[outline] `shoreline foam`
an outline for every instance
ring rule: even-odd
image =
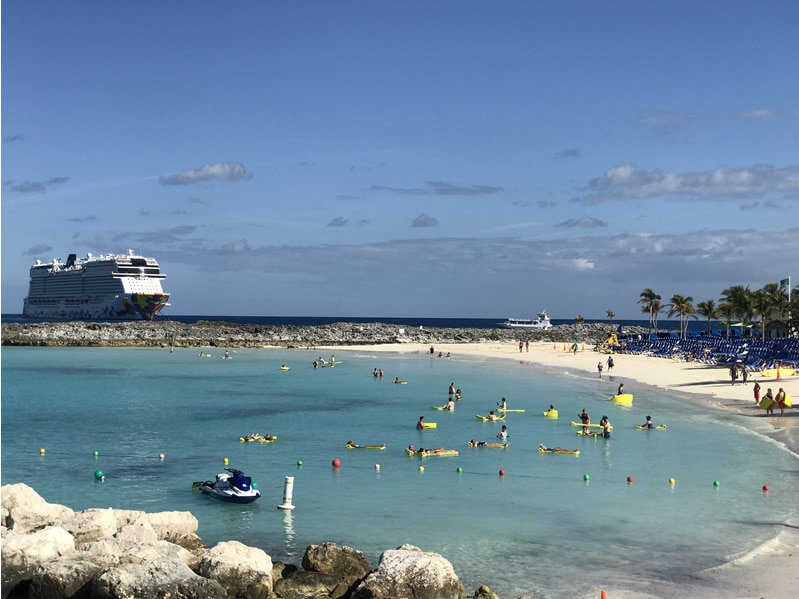
[[[631,354],[614,354],[615,367],[612,376],[604,373],[602,379],[609,382],[609,395],[613,395],[613,388],[622,381],[633,394],[636,385],[643,385],[670,392],[686,403],[757,419],[758,425],[768,423],[771,428],[764,431],[747,426],[754,433],[763,434],[799,458],[799,408],[788,409],[784,417],[777,415],[769,417],[754,404],[753,387],[756,380],[762,385],[761,397],[769,386],[776,392],[781,387],[799,399],[799,375],[779,380],[752,376],[747,385],[730,383],[726,368],[707,364],[679,362],[670,359]],[[690,579],[662,582],[648,594],[609,587],[605,589],[611,599],[688,596],[698,599],[780,599],[794,596],[799,585],[799,513],[796,514],[776,536],[742,555],[732,556],[726,564],[695,573]],[[503,359],[527,362],[541,368],[585,373],[586,378],[597,378],[596,361],[606,362],[607,356],[587,349],[573,354],[550,342],[530,342],[529,351],[519,352],[517,341],[484,343],[444,343],[435,345],[435,360],[440,350],[445,355],[449,352],[453,359]],[[416,344],[381,344],[352,346],[327,346],[314,348],[320,350],[429,354],[429,346]]]

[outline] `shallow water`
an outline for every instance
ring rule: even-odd
[[[376,354],[336,351],[337,367],[312,369],[315,353],[303,350],[237,350],[231,360],[199,357],[196,349],[2,348],[2,483],[26,482],[47,500],[79,509],[108,506],[149,511],[189,510],[200,520],[199,533],[209,545],[232,538],[265,549],[275,561],[299,563],[307,544],[331,541],[361,549],[374,567],[382,550],[409,543],[449,558],[469,593],[483,582],[505,598],[525,594],[535,597],[592,596],[604,585],[645,588],[650,581],[677,579],[722,562],[773,537],[792,511],[799,484],[797,458],[774,442],[745,428],[753,419],[698,408],[625,380],[635,405],[627,409],[607,401],[618,381],[596,380],[593,374],[544,371],[523,361],[430,358],[425,354]],[[191,483],[222,472],[224,457],[257,480],[263,497],[250,507],[223,504],[191,490]],[[527,410],[506,416],[511,438],[508,449],[467,448],[468,439],[492,441],[501,424],[478,421],[505,396],[509,407]],[[611,440],[578,437],[570,423],[585,406],[595,421],[607,413],[615,427]],[[408,446],[457,448],[458,457],[408,457],[403,450]],[[285,476],[294,476],[294,512],[279,512]],[[453,413],[430,408],[445,403],[451,381],[464,392]],[[272,444],[240,443],[238,437],[254,431],[279,435]],[[538,444],[581,449],[580,456],[538,454]],[[386,451],[344,449],[347,439],[360,444],[387,443]],[[648,414],[667,431],[635,430]],[[417,431],[414,425],[421,414],[438,425],[435,430]],[[540,415],[552,403],[561,411],[556,421]],[[383,368],[386,378],[373,379],[373,368]],[[93,480],[98,468],[106,474],[105,483]],[[330,465],[335,457],[343,462],[338,470]],[[409,384],[391,384],[396,376]]]

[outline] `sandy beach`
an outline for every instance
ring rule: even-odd
[[[769,387],[776,393],[780,387],[799,401],[799,376],[784,377],[778,380],[753,374],[746,385],[738,382],[733,386],[726,368],[693,362],[689,363],[668,359],[638,355],[616,354],[611,383],[606,366],[602,378],[608,381],[609,394],[613,395],[619,383],[625,383],[627,392],[635,393],[635,389],[647,385],[666,390],[687,403],[737,413],[747,418],[758,419],[758,425],[766,418],[771,428],[768,435],[799,457],[799,408],[786,409],[785,415],[766,416],[765,411],[756,407],[753,394],[754,381],[760,381],[762,396]],[[692,597],[702,599],[787,599],[796,596],[799,588],[799,517],[793,522],[786,523],[777,538],[728,564],[698,573],[692,579],[663,584],[653,593],[632,592],[621,588],[606,588],[609,599],[628,598],[641,599],[659,597]],[[597,377],[597,362],[606,362],[607,356],[593,351],[586,344],[575,354],[565,351],[563,345],[544,342],[532,343],[521,353],[516,342],[498,343],[435,344],[435,355],[451,353],[452,359],[503,359],[526,362],[542,368],[585,372],[587,377]],[[386,344],[328,348],[333,350],[429,354],[429,347],[418,344]]]

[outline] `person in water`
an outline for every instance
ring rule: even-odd
[[[453,411],[455,407],[455,404],[452,398],[450,397],[446,406],[446,409],[450,411]]]
[[[420,416],[416,426],[417,430],[421,430],[425,428],[425,425],[424,416]]]
[[[506,398],[502,397],[499,409],[504,412],[507,408],[506,402]]]
[[[509,444],[506,441],[505,443],[493,442],[477,441],[473,439],[469,443],[470,446],[475,447],[505,447]]]
[[[625,387],[623,383],[621,383],[618,388],[617,393],[619,395],[625,394]]]
[[[549,452],[571,452],[576,450],[571,450],[559,447],[548,447],[544,444],[540,444],[539,448],[544,451]]]
[[[489,414],[487,419],[490,421],[496,421],[497,419],[497,417],[493,410]]]
[[[455,393],[455,396],[456,400],[460,401],[461,399],[461,390],[459,389],[457,389]]]
[[[603,416],[602,420],[600,422],[603,428],[603,437],[608,440],[611,436],[611,432],[612,426],[607,416]]]
[[[646,417],[646,421],[642,426],[641,424],[641,428],[645,428],[650,429],[654,428],[654,424],[653,424],[651,416],[647,415]]]
[[[453,381],[449,387],[448,394],[453,395],[456,393],[456,389],[454,383]]]
[[[583,425],[583,433],[588,433],[588,426],[590,423],[590,416],[586,409],[587,408],[583,408],[582,412],[578,415]]]
[[[501,439],[502,441],[506,441],[510,437],[509,436],[506,425],[502,425],[502,427],[499,433],[497,433],[497,438]]]

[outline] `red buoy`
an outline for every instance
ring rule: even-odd
[[[336,458],[332,460],[332,466],[337,468],[340,467],[341,463],[339,459],[337,458]]]
[[[769,490],[769,486],[767,485],[763,485],[762,489],[764,492],[768,492]]]
[[[505,470],[504,469],[500,469],[499,471],[499,475],[502,476],[506,475],[505,474]]]
[[[627,478],[627,482],[630,483],[634,482],[633,481],[633,477],[632,476],[628,476]]]

